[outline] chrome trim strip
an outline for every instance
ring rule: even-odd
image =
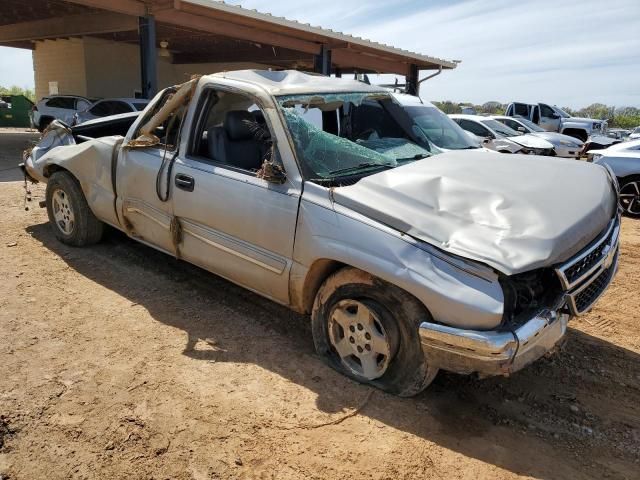
[[[603,255],[590,270],[571,283],[564,272],[579,262],[602,245],[605,240],[611,235],[611,241],[609,244],[614,251],[618,245],[620,229],[620,217],[616,216],[610,223],[605,233],[589,248],[580,253],[577,257],[571,259],[556,269],[556,273],[560,280],[563,290],[570,290],[583,281],[604,264],[607,254]],[[611,234],[613,229],[613,234]]]
[[[124,211],[130,213],[136,213],[154,222],[164,228],[168,230],[170,229],[170,216],[164,212],[161,211],[142,201],[131,199],[129,199],[124,201]],[[161,218],[165,219],[167,221],[163,221]]]
[[[222,234],[204,228],[200,226],[187,221],[181,220],[182,232],[191,236],[215,248],[243,259],[279,275],[282,274],[286,267],[286,263],[283,259],[277,258],[262,251],[259,251],[252,247],[242,244],[236,240]],[[220,242],[225,240],[229,243],[234,243],[248,250],[253,250],[256,255],[263,257],[264,261],[260,260],[228,246],[224,245]],[[204,235],[216,236],[220,241],[215,241]],[[270,260],[273,264],[265,263]],[[200,233],[194,230],[200,230]]]

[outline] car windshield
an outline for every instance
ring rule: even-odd
[[[306,178],[320,183],[341,184],[335,180],[343,177],[364,176],[428,157],[432,154],[432,147],[426,139],[421,139],[413,129],[402,108],[387,92],[374,93],[344,93],[292,95],[277,97],[279,104],[293,141],[303,174]]]
[[[492,119],[482,119],[481,123],[488,127],[495,132],[500,135],[508,137],[521,135],[521,133],[516,131],[497,121]]]
[[[423,105],[405,106],[404,109],[421,133],[425,135],[430,142],[441,148],[455,150],[480,148],[480,146],[471,139],[460,126],[453,121],[445,114],[435,107]]]
[[[529,120],[524,118],[517,118],[516,121],[524,125],[530,130],[536,132],[545,132],[545,130]]]
[[[569,114],[558,107],[557,106],[553,106],[553,108],[561,117],[565,118],[569,118],[571,117]]]

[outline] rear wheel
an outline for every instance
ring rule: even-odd
[[[59,171],[52,174],[47,182],[46,199],[47,213],[55,235],[63,243],[74,246],[83,246],[96,243],[101,239],[104,225],[101,221],[97,219],[89,207],[78,181],[67,171]]]
[[[312,327],[315,347],[318,353],[324,357],[333,368],[359,382],[369,384],[388,392],[402,396],[411,396],[417,394],[429,385],[437,373],[437,369],[427,363],[419,340],[418,329],[420,322],[432,320],[425,308],[412,296],[400,289],[360,270],[348,267],[336,272],[325,281],[317,294],[312,313]]]
[[[621,182],[619,200],[625,214],[630,217],[636,218],[640,218],[640,176],[634,176],[629,178],[628,178]]]

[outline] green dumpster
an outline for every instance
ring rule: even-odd
[[[30,127],[30,114],[34,103],[23,95],[2,95],[0,98],[0,127]]]

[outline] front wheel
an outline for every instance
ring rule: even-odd
[[[104,224],[97,219],[89,207],[78,181],[69,172],[59,171],[52,174],[47,182],[46,195],[46,203],[49,220],[56,238],[66,244],[74,246],[84,246],[96,243],[102,238]]]
[[[640,218],[640,176],[633,176],[621,182],[619,200],[625,214],[630,217],[636,218]]]
[[[347,267],[335,273],[324,282],[315,299],[312,315],[312,329],[316,351],[325,358],[333,368],[359,382],[369,384],[388,392],[401,396],[412,396],[426,388],[437,374],[438,369],[428,363],[423,353],[417,329],[422,321],[431,321],[429,313],[415,298],[399,288],[358,269]]]

